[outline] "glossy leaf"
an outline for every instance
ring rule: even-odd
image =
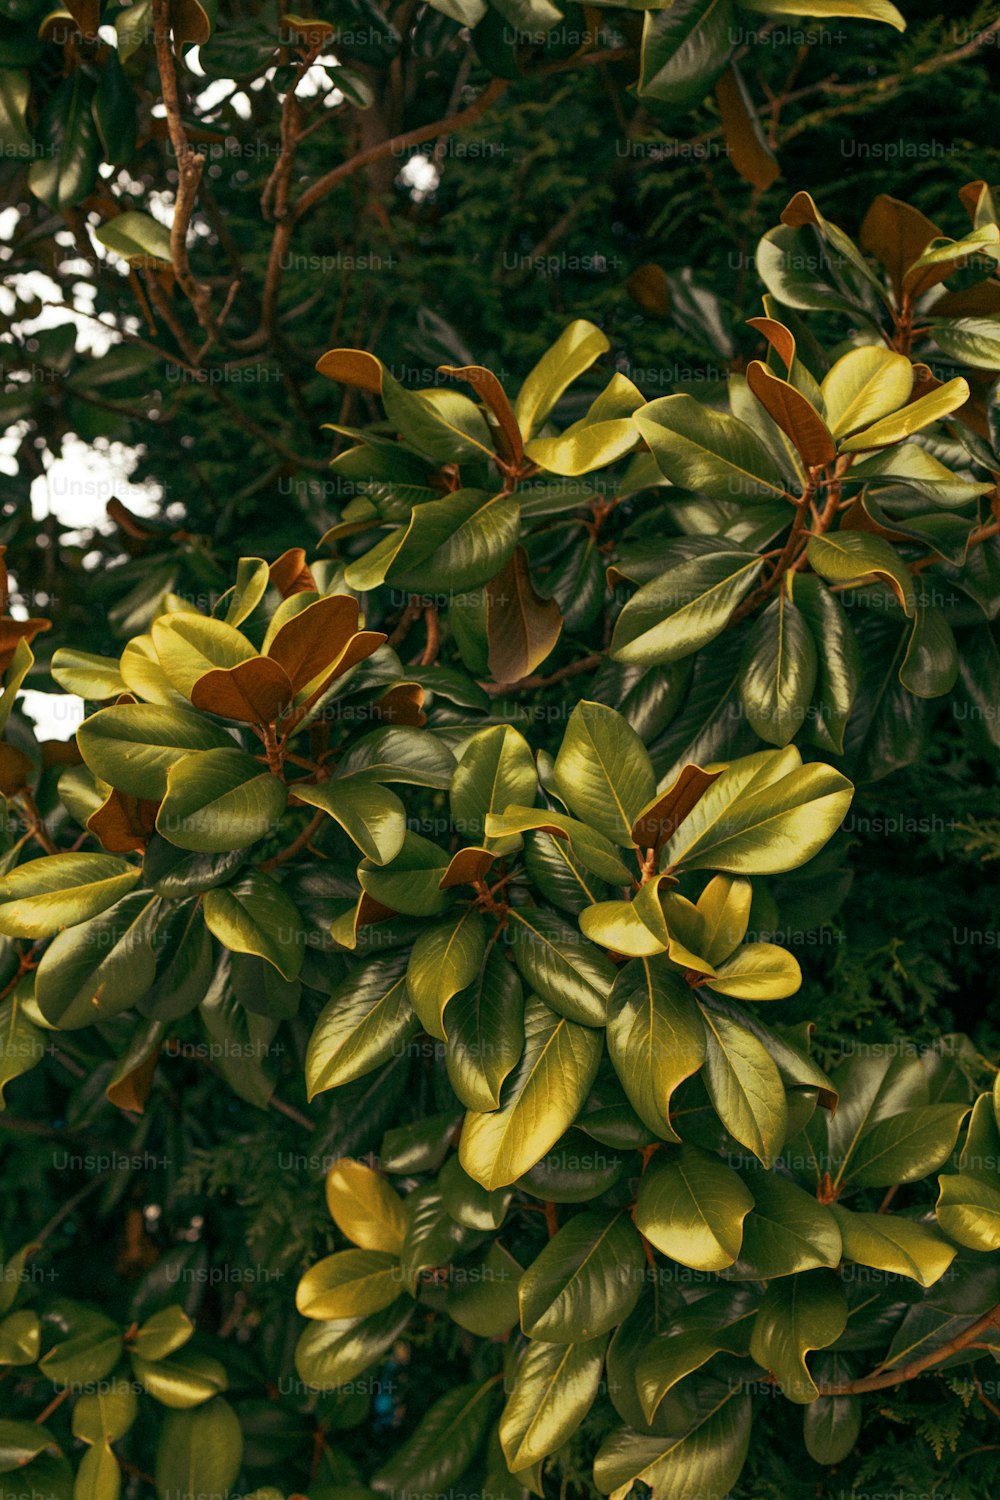
[[[598,1032],[565,1019],[533,996],[525,1008],[525,1044],[521,1059],[502,1087],[500,1108],[490,1112],[472,1111],[467,1115],[460,1142],[460,1160],[467,1173],[489,1191],[510,1184],[533,1166],[549,1150],[572,1123],[590,1089],[600,1061],[603,1040]]]

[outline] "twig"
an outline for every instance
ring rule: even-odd
[[[154,46],[170,140],[177,161],[178,184],[170,236],[172,262],[179,284],[194,308],[200,324],[212,335],[216,333],[216,324],[211,310],[209,290],[196,281],[191,271],[187,251],[187,232],[195,204],[205,162],[204,156],[191,148],[183,123],[174,60],[171,48],[170,0],[153,0]]]
[[[307,847],[312,839],[322,826],[327,815],[321,808],[314,815],[308,824],[291,843],[277,854],[260,864],[258,869],[266,873],[278,867]]]
[[[529,691],[550,686],[576,675],[593,671],[600,665],[603,659],[600,655],[592,654],[577,660],[545,676],[531,675],[514,682],[505,683],[489,682],[482,682],[478,685],[491,697],[498,697],[514,691],[518,692]]]
[[[365,167],[388,156],[399,155],[408,149],[463,129],[477,122],[502,95],[508,86],[506,80],[495,78],[474,103],[464,110],[430,124],[390,138],[365,149],[325,174],[302,193],[294,206],[293,215],[297,222],[336,185]]]
[[[1000,1305],[997,1305],[944,1345],[894,1370],[884,1371],[839,1384],[820,1384],[820,1394],[833,1395],[859,1394],[890,1387],[910,1381],[976,1342],[980,1335],[1000,1326]]]

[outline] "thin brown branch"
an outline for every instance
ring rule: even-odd
[[[831,1395],[861,1394],[905,1383],[948,1360],[953,1355],[975,1345],[980,1335],[1000,1326],[1000,1303],[962,1332],[938,1348],[906,1364],[891,1370],[883,1370],[859,1379],[838,1384],[820,1384],[820,1394]]]
[[[334,187],[363,168],[389,156],[400,155],[408,149],[456,132],[476,123],[503,94],[508,86],[506,80],[494,78],[476,101],[464,110],[432,123],[392,137],[362,151],[322,176],[301,194],[293,209],[293,217],[297,222]]]
[[[292,842],[278,853],[258,866],[261,871],[267,873],[285,863],[307,847],[322,826],[326,816],[324,810],[318,810],[306,826]]]
[[[215,321],[211,310],[209,290],[198,282],[191,272],[187,250],[187,234],[205,164],[205,157],[191,147],[183,124],[174,58],[171,48],[170,0],[153,0],[154,44],[162,98],[166,113],[169,136],[177,164],[178,183],[170,237],[172,262],[179,284],[194,308],[200,324],[210,333],[215,334]]]
[[[479,684],[490,697],[497,697],[512,692],[531,691],[553,685],[570,677],[595,670],[600,665],[603,658],[599,655],[593,654],[577,660],[545,676],[533,675],[525,677],[515,682],[502,683],[492,682],[483,682]]]

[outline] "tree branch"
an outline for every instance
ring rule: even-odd
[[[1000,1303],[940,1348],[893,1370],[878,1372],[855,1380],[833,1385],[829,1384],[819,1386],[820,1393],[826,1395],[839,1395],[860,1394],[890,1387],[910,1381],[959,1352],[975,1344],[980,1335],[1000,1326]]]
[[[172,262],[179,284],[194,308],[200,324],[211,334],[216,331],[208,289],[197,282],[191,271],[187,251],[187,231],[195,204],[205,162],[204,156],[191,148],[183,125],[174,59],[171,46],[170,0],[153,0],[154,43],[163,103],[165,107],[170,141],[177,161],[178,183],[170,236]]]

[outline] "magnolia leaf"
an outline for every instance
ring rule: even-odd
[[[706,1030],[706,1052],[703,1076],[712,1104],[722,1123],[732,1136],[751,1151],[766,1166],[771,1165],[783,1148],[787,1124],[787,1108],[783,1084],[776,1065],[767,1049],[749,1030],[704,1004],[699,1004]]]
[[[533,996],[526,1005],[524,1021],[525,1043],[521,1059],[504,1084],[499,1109],[488,1112],[471,1111],[466,1117],[459,1148],[461,1165],[476,1182],[491,1191],[511,1184],[538,1162],[575,1120],[596,1075],[602,1051],[601,1033],[565,1019]]]
[[[363,1163],[349,1158],[342,1158],[333,1164],[326,1177],[326,1201],[332,1217],[340,1230],[361,1250],[382,1252],[398,1257],[402,1251],[407,1228],[407,1215],[404,1202],[384,1178]]]
[[[287,980],[296,979],[302,964],[305,936],[302,917],[279,883],[260,870],[252,870],[229,885],[215,888],[204,893],[203,912],[206,926],[231,952],[255,955],[265,960]]]
[[[956,1250],[930,1227],[895,1214],[861,1213],[848,1210],[834,1203],[832,1209],[841,1232],[844,1258],[863,1266],[913,1279],[926,1288],[936,1283],[947,1271],[955,1257]]]
[[[578,1343],[609,1331],[626,1317],[640,1296],[646,1267],[641,1240],[630,1219],[624,1214],[594,1212],[580,1213],[562,1227],[520,1279],[518,1293],[522,1329],[530,1338],[557,1344]]]
[[[215,853],[247,848],[276,829],[287,802],[287,788],[281,780],[243,751],[234,747],[186,754],[168,769],[166,791],[156,817],[156,831],[177,847],[201,853]]]
[[[705,1029],[688,986],[667,967],[639,959],[620,970],[608,998],[607,1041],[609,1054],[630,1103],[642,1120],[656,1135],[675,1142],[678,1138],[669,1118],[671,1096],[676,1087],[700,1068],[705,1056]]]
[[[403,1293],[404,1289],[398,1257],[388,1252],[359,1249],[351,1249],[323,1258],[308,1269],[296,1288],[296,1308],[303,1316],[313,1319],[339,1319],[372,1315],[389,1306]]]
[[[186,754],[193,751],[233,747],[232,739],[222,727],[184,707],[170,707],[143,703],[114,706],[100,710],[86,719],[77,731],[77,742],[85,763],[95,775],[121,792],[134,797],[161,800],[167,791],[167,772]]]
[[[600,703],[581,701],[572,710],[554,766],[556,787],[573,814],[621,846],[632,847],[632,825],[655,794],[656,782],[651,762],[639,735],[620,714]]]
[[[637,1228],[661,1253],[696,1271],[720,1271],[734,1263],[742,1246],[744,1221],[754,1204],[753,1196],[740,1176],[717,1157],[697,1147],[685,1144],[671,1162],[653,1166],[640,1181],[635,1220]]]
[[[879,577],[891,587],[906,615],[911,616],[915,610],[913,580],[902,559],[893,547],[882,538],[866,532],[841,530],[834,534],[811,538],[807,551],[809,563],[822,577],[830,581],[850,583],[871,576]]]
[[[807,1352],[828,1347],[839,1337],[847,1324],[848,1308],[845,1291],[833,1272],[820,1269],[778,1279],[769,1283],[755,1320],[750,1345],[750,1353],[757,1363],[774,1375],[787,1399],[799,1404],[808,1404],[820,1394],[804,1359]]]
[[[529,1341],[521,1355],[499,1425],[499,1436],[508,1468],[515,1475],[545,1458],[562,1446],[580,1426],[597,1396],[603,1367],[606,1338],[600,1337],[584,1342],[557,1344]]]
[[[801,986],[802,978],[800,966],[792,954],[780,946],[764,942],[756,942],[740,948],[725,962],[719,965],[705,981],[708,987],[719,993],[744,1000],[760,1001],[784,999],[798,991]]]

